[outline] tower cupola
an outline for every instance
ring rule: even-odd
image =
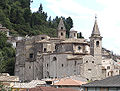
[[[97,60],[97,64],[101,64],[102,58],[102,37],[101,37],[99,29],[97,23],[97,17],[95,17],[95,23],[94,24],[92,33],[90,39],[90,54],[96,58],[97,58],[98,62]]]
[[[63,21],[61,17],[58,27],[57,32],[57,34],[58,38],[63,39],[67,38],[66,37],[66,29]]]

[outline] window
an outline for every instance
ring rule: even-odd
[[[63,68],[63,63],[62,66]]]
[[[106,73],[105,72],[105,69],[102,69],[102,74]]]
[[[55,45],[55,49],[57,49],[57,45]]]
[[[75,32],[74,34],[74,38],[76,36]]]
[[[30,53],[29,56],[29,58],[33,58],[33,53]]]
[[[61,31],[61,36],[63,36],[63,33]]]
[[[78,46],[78,50],[82,49],[80,48],[82,47]]]
[[[107,66],[107,69],[110,69],[110,66]]]
[[[46,50],[48,49],[44,48],[44,52],[48,51]]]
[[[60,28],[63,29],[63,27]]]
[[[27,67],[30,69],[31,69],[31,66]]]
[[[96,41],[96,45],[98,48],[99,44],[99,41]]]
[[[48,68],[48,63],[47,66]]]
[[[74,61],[74,66],[76,66],[77,62],[78,61]]]
[[[85,62],[88,63],[88,61]]]
[[[53,61],[56,61],[58,59],[55,57],[53,57]]]
[[[41,37],[42,40],[46,38],[42,37]]]
[[[91,71],[91,69],[88,69],[88,71]]]
[[[94,61],[91,62],[94,63]]]
[[[88,69],[88,72],[91,72],[92,69]]]
[[[29,91],[29,89],[25,90],[28,91]],[[25,91],[23,90],[25,89],[21,90],[21,91]]]

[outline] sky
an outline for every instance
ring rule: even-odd
[[[120,19],[120,0],[33,0],[33,4],[32,2],[31,7],[32,12],[33,12],[37,11],[40,5],[40,3],[42,3],[44,12],[47,12],[48,16],[50,16],[53,18],[55,18],[57,16],[61,17],[62,16],[66,17],[66,18],[70,16],[73,20],[74,26],[73,24],[73,29],[79,32],[82,32],[83,36],[87,39],[89,40],[90,35],[91,35],[95,19],[95,15],[97,16],[97,20],[100,32],[102,37],[103,37],[102,46],[107,49],[111,51],[113,51],[113,53],[118,54],[120,55]]]

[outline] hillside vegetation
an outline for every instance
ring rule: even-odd
[[[10,35],[15,36],[25,36],[27,35],[32,36],[42,34],[46,34],[52,37],[55,37],[56,35],[56,30],[61,17],[56,16],[55,19],[52,20],[50,15],[48,18],[47,12],[43,11],[43,8],[41,3],[37,11],[32,13],[30,9],[30,4],[33,3],[29,0],[0,0],[0,24],[1,24],[5,27],[7,27],[10,31]],[[5,34],[1,33],[0,34],[0,73],[2,72],[6,72],[10,74],[10,75],[14,75],[14,71],[15,57],[15,49],[13,49],[11,44],[9,43],[7,43],[7,38]],[[71,17],[66,18],[62,17],[64,21],[66,29],[67,29],[67,36],[65,37],[68,37],[69,31],[73,26],[73,22],[71,18]]]
[[[46,34],[53,37],[56,36],[56,29],[58,25],[60,18],[61,17],[56,16],[56,18],[52,20],[51,21],[51,16],[48,17],[47,12],[43,11],[43,8],[41,3],[38,9],[38,11],[32,13],[30,9],[30,4],[33,3],[29,0],[0,0],[0,23],[4,26],[11,30],[10,33],[11,35],[16,36],[18,35],[23,36],[27,35],[31,36],[41,34]],[[72,28],[73,26],[73,22],[71,18],[72,17],[65,18],[63,17],[64,22],[67,30],[67,35],[68,37],[68,33],[71,27]]]
[[[8,74],[14,75],[14,70],[15,56],[15,49],[13,49],[11,44],[7,42],[7,38],[5,34],[0,32],[0,73],[5,72],[6,73],[10,73]]]

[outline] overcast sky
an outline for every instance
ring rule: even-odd
[[[103,47],[107,49],[112,51],[117,54],[120,54],[120,0],[33,0],[33,4],[32,2],[31,7],[32,12],[37,11],[40,4],[41,3],[42,3],[44,12],[47,12],[48,16],[50,16],[53,18],[55,18],[55,16],[62,16],[66,17],[66,18],[70,16],[73,20],[74,26],[73,28],[79,32],[82,32],[83,36],[88,40],[92,32],[93,25],[94,25],[95,16],[96,14],[98,18],[97,18],[99,29],[103,38]]]

